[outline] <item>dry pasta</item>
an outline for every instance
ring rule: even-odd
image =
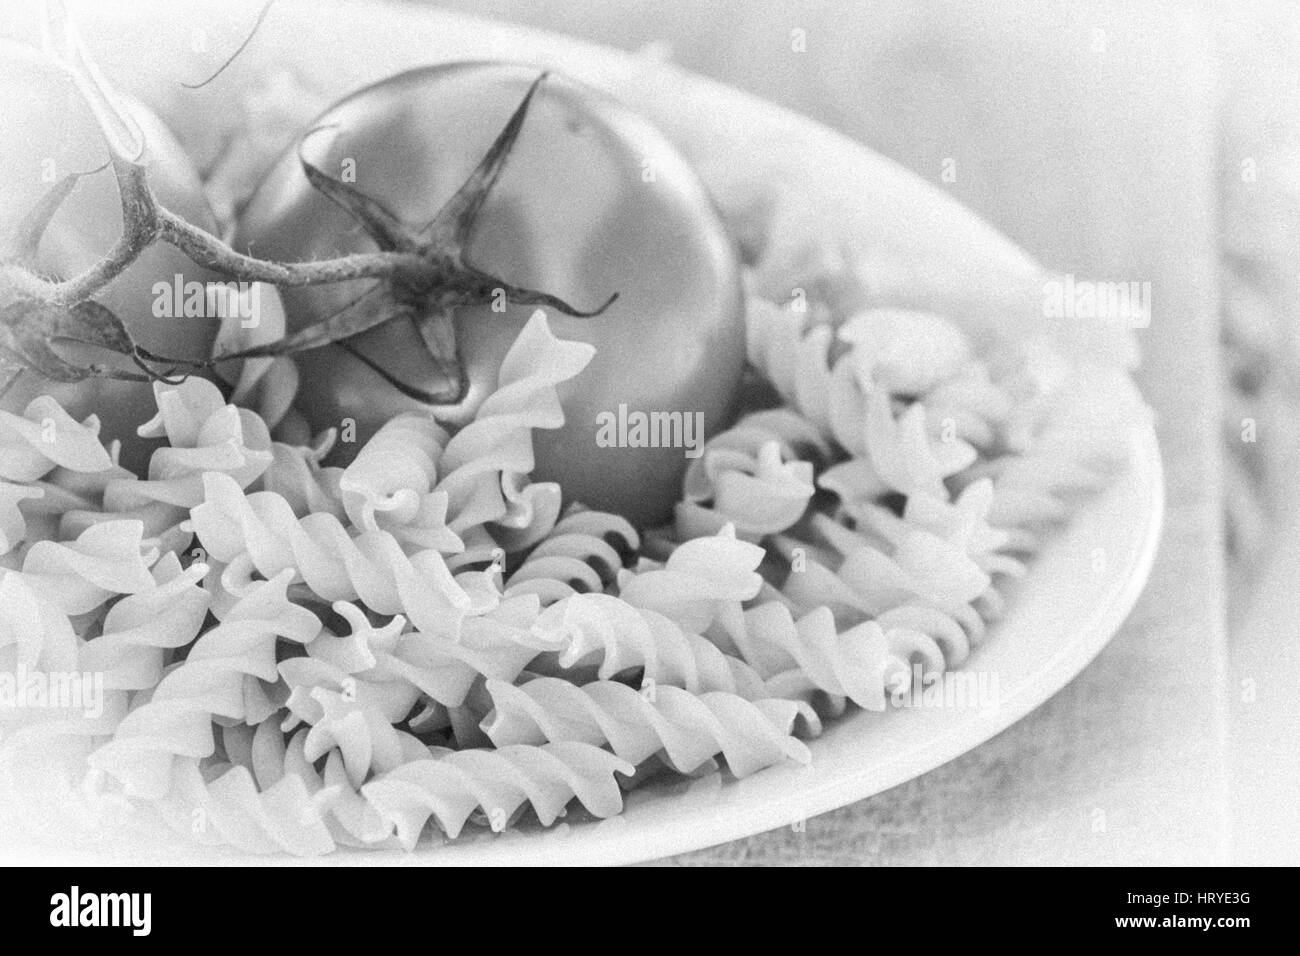
[[[590,362],[592,348],[555,338],[540,311],[527,324],[501,367],[498,388],[458,432],[416,413],[395,416],[342,468],[327,464],[336,434],[305,438],[288,408],[297,372],[282,359],[257,399],[278,430],[201,379],[155,387],[159,414],[142,431],[161,440],[144,477],[118,467],[93,418],[76,423],[52,399],[36,399],[21,416],[0,411],[0,666],[102,674],[105,698],[96,714],[0,707],[0,768],[36,751],[64,749],[98,789],[150,806],[188,839],[250,852],[319,855],[340,846],[413,849],[424,836],[554,823],[576,805],[595,818],[620,812],[623,791],[663,771],[740,777],[812,757],[803,741],[850,706],[879,712],[912,676],[960,666],[1004,608],[1004,581],[1024,574],[1033,552],[1122,459],[1088,407],[1070,399],[1092,385],[1035,341],[996,366],[982,359],[953,323],[930,313],[869,307],[843,316],[828,302],[776,304],[753,296],[748,307],[748,356],[781,405],[748,408],[689,465],[671,525],[650,530],[564,500],[559,486],[533,481],[532,430],[563,424],[557,388]],[[234,394],[250,401],[259,369],[250,370]]]

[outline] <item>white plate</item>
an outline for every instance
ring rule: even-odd
[[[486,57],[530,61],[564,70],[616,94],[659,124],[689,155],[722,205],[737,204],[774,176],[802,198],[803,214],[875,266],[878,293],[952,314],[981,340],[1014,335],[1032,322],[1043,275],[1033,261],[986,224],[913,175],[826,128],[738,91],[667,66],[553,36],[406,7],[348,3],[326,14],[326,4],[277,4],[257,40],[224,80],[194,94],[180,91],[175,80],[203,72],[182,58],[193,23],[250,23],[261,3],[187,3],[184,21],[162,0],[99,3],[73,5],[107,74],[160,109],[197,153],[212,149],[218,137],[211,118],[229,116],[240,86],[287,61],[330,91],[340,93],[403,68],[444,60]],[[1154,429],[1144,417],[1115,439],[1128,449],[1129,466],[1037,559],[1006,614],[964,669],[996,676],[998,707],[910,709],[879,714],[853,711],[811,744],[813,765],[778,767],[737,783],[711,778],[643,789],[628,797],[626,813],[609,821],[564,823],[552,830],[479,835],[413,853],[339,852],[316,862],[327,864],[618,864],[690,851],[792,823],[884,791],[953,759],[997,734],[1053,695],[1085,667],[1113,635],[1141,593],[1154,557],[1163,513],[1163,486]],[[109,837],[91,849],[39,843],[11,832],[0,835],[6,854],[62,862],[231,862],[233,856],[166,839],[142,845]],[[1121,348],[1114,337],[1076,328],[1062,331],[1069,349]],[[14,16],[0,32],[31,39],[30,22]]]

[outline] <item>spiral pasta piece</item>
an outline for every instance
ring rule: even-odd
[[[983,479],[970,483],[951,502],[920,494],[907,497],[900,516],[841,485],[837,487],[843,515],[848,517],[859,534],[894,548],[902,546],[911,529],[920,529],[940,538],[961,551],[986,574],[1018,577],[1024,573],[1024,564],[1006,552],[1011,548],[1012,536],[1006,529],[995,526],[989,521],[997,490],[991,480]]]
[[[535,311],[505,356],[499,372],[497,389],[483,401],[472,422],[461,428],[447,444],[439,464],[439,489],[448,496],[451,529],[463,537],[474,527],[496,522],[518,530],[544,526],[556,516],[538,500],[553,501],[556,497],[541,485],[520,484],[517,479],[532,472],[534,466],[531,433],[534,428],[557,428],[565,421],[555,386],[579,374],[588,365],[596,350],[586,343],[559,340],[551,332],[543,310]]]
[[[257,479],[272,462],[271,439],[265,423],[253,412],[226,404],[217,386],[201,378],[191,378],[178,385],[155,383],[154,390],[159,413],[139,430],[143,438],[166,438],[169,444],[156,450],[150,459],[147,479],[128,474],[106,482],[100,509],[71,511],[64,515],[60,531],[68,537],[95,523],[130,518],[142,521],[149,536],[160,538],[164,549],[178,550],[188,542],[189,534],[178,527],[192,507],[203,501],[206,476],[225,473],[243,489]]]
[[[123,596],[106,611],[98,635],[86,641],[75,637],[73,625],[66,614],[40,595],[43,590],[21,575],[7,575],[0,583],[0,661],[11,658],[0,670],[12,670],[15,665],[25,668],[27,677],[40,676],[51,697],[9,712],[0,707],[0,747],[7,768],[19,754],[63,752],[84,761],[92,742],[110,736],[127,711],[130,692],[155,685],[161,675],[167,651],[191,641],[204,621],[208,594],[196,584],[206,569],[200,565],[184,571],[170,553],[153,568],[154,587]]]
[[[901,530],[897,540],[884,547],[821,516],[815,516],[814,525],[840,557],[833,571],[814,558],[806,558],[804,570],[790,574],[781,591],[805,610],[825,604],[832,607],[848,605],[870,618],[905,605],[919,604],[937,609],[960,623],[973,638],[983,634],[984,622],[970,604],[990,587],[992,578],[960,547],[924,529],[910,526]]]
[[[465,615],[491,607],[500,597],[486,576],[469,572],[455,577],[438,551],[428,548],[408,555],[394,536],[383,530],[364,531],[354,536],[335,515],[322,511],[299,518],[284,498],[272,492],[245,493],[230,476],[212,472],[205,477],[205,500],[191,511],[191,524],[202,546],[215,558],[227,564],[242,559],[267,579],[289,570],[325,601],[360,601],[379,614],[403,614],[425,634],[454,637]]]
[[[77,660],[77,636],[68,615],[47,598],[36,583],[20,573],[0,573],[0,604],[6,612],[0,616],[0,654],[6,670],[12,671],[17,665],[62,670],[73,669]]]
[[[846,698],[866,710],[882,711],[886,706],[891,689],[910,678],[912,664],[919,664],[926,674],[944,671],[947,661],[942,647],[925,632],[899,626],[884,627],[880,619],[865,621],[839,632],[830,609],[822,605],[795,620],[786,606],[772,601],[744,612],[742,634],[732,635],[746,660],[756,664],[770,680],[769,687],[793,698],[815,689],[837,698]]]
[[[630,776],[634,770],[627,762],[598,747],[572,742],[558,742],[539,746],[509,745],[493,750],[433,751],[430,758],[412,761],[367,783],[361,791],[372,806],[395,827],[397,839],[407,850],[413,849],[430,818],[450,839],[458,836],[473,813],[482,812],[493,830],[500,832],[522,808],[530,806],[543,826],[554,824],[574,798],[595,817],[615,816],[622,808],[622,798],[615,774]]]
[[[539,611],[536,599],[528,595],[507,598],[484,615],[466,618],[459,633],[451,638],[408,629],[406,620],[399,615],[380,628],[371,627],[361,609],[339,601],[333,607],[354,628],[347,643],[363,642],[352,651],[338,651],[339,640],[324,637],[309,648],[307,656],[283,661],[279,670],[291,690],[288,706],[296,717],[315,724],[322,708],[310,698],[313,691],[342,692],[380,710],[388,722],[397,722],[409,713],[418,694],[449,708],[460,707],[480,676],[514,681],[539,654],[556,649],[558,639],[531,629]]]
[[[1080,497],[1092,494],[1109,482],[1125,465],[1128,450],[1121,439],[1130,433],[1134,423],[1150,416],[1131,381],[1119,373],[1094,370],[1072,372],[1047,398],[1032,435],[1017,450],[977,464],[959,477],[962,486],[990,477],[994,491],[987,522],[1009,532],[1008,550],[1023,554],[1035,553],[1050,530],[1068,519]],[[1088,397],[1100,393],[1111,397],[1100,405]]]
[[[59,467],[78,472],[92,473],[105,471],[113,467],[114,461],[99,439],[99,420],[93,415],[79,424],[51,396],[41,396],[32,400],[21,415],[0,409],[0,480],[18,483],[34,482]]]
[[[289,774],[262,790],[246,767],[236,765],[220,771],[209,781],[195,759],[177,759],[167,792],[157,800],[165,820],[176,830],[205,845],[230,845],[246,853],[263,854],[281,852],[303,857],[318,856],[332,851],[337,846],[326,822],[326,809],[335,791],[325,788],[313,791],[300,776]]]
[[[273,442],[271,463],[255,484],[255,489],[281,495],[299,517],[324,511],[342,519],[345,513],[339,484],[343,473],[342,468],[321,466],[320,461],[328,451],[328,445],[312,448]]]
[[[305,647],[306,655],[283,660],[279,666],[279,673],[289,690],[286,707],[290,715],[283,723],[287,731],[297,720],[314,725],[325,716],[325,709],[317,691],[335,692],[366,708],[375,709],[389,725],[399,722],[411,711],[421,693],[415,685],[380,664],[379,655],[391,654],[407,624],[399,614],[381,627],[374,626],[360,607],[340,600],[331,608],[351,629],[347,635],[335,636],[326,632]]]
[[[934,313],[898,308],[872,308],[862,310],[849,317],[837,330],[837,339],[846,345],[859,380],[881,387],[890,395],[917,397],[927,396],[971,367],[972,353],[966,335],[950,321]]]
[[[829,389],[831,378],[830,353],[834,338],[834,329],[825,323],[809,324],[807,313],[801,313],[792,305],[780,306],[762,297],[750,296],[746,310],[746,343],[749,361],[784,400],[828,436],[834,433],[831,423],[831,400]]]
[[[189,644],[199,633],[209,608],[210,594],[199,585],[209,568],[198,563],[183,569],[174,554],[168,553],[150,570],[155,583],[153,588],[124,596],[111,607],[104,618],[100,634],[82,645],[78,660],[79,670],[103,674],[106,690],[139,691],[155,687],[163,675],[166,652]]]
[[[536,601],[526,595],[509,599],[489,614],[465,619],[460,635],[455,639],[440,637],[416,631],[407,632],[399,638],[392,652],[376,654],[379,662],[392,673],[409,681],[434,701],[452,708],[461,706],[480,676],[514,681],[539,654],[555,649],[555,638],[534,631],[531,626],[537,615]]]
[[[49,538],[55,535],[58,522],[64,512],[87,506],[89,502],[76,494],[63,491],[57,484],[62,475],[95,475],[102,482],[109,473],[120,472],[98,438],[99,423],[95,415],[78,424],[52,397],[42,396],[31,401],[22,415],[0,410],[0,558],[18,549],[24,541]]]
[[[404,545],[455,553],[464,549],[463,541],[448,525],[449,496],[446,491],[434,491],[438,478],[438,463],[447,440],[447,433],[423,415],[408,413],[392,418],[368,441],[342,475],[339,484],[345,510],[352,524],[363,531],[383,530],[391,534]]]
[[[827,472],[851,468],[859,485],[874,484],[876,492],[925,493],[943,497],[943,480],[972,465],[978,454],[967,438],[990,441],[988,418],[1000,421],[1009,403],[990,383],[979,389],[978,371],[973,371],[964,337],[954,326],[935,316],[899,310],[869,310],[848,321],[836,331],[823,324],[805,328],[805,316],[761,302],[750,307],[751,359],[783,396],[825,436],[834,439],[852,458]],[[936,396],[936,413],[927,412],[928,396]],[[958,407],[964,393],[970,394],[971,407]],[[965,393],[951,382],[966,376]],[[949,418],[954,422],[951,435],[945,426]]]
[[[312,762],[335,752],[352,787],[360,786],[374,768],[390,769],[401,762],[405,736],[394,727],[409,714],[422,695],[418,687],[378,661],[392,647],[406,622],[399,616],[382,628],[372,628],[359,609],[339,601],[335,611],[350,611],[353,634],[341,639],[323,635],[307,647],[308,656],[288,659],[280,663],[280,673],[290,691],[286,704],[289,715],[281,726],[288,731],[299,721],[308,725],[302,742],[305,759]]]
[[[245,851],[262,854],[284,852],[299,856],[315,856],[330,852],[337,846],[373,846],[391,844],[392,828],[348,780],[340,754],[332,750],[323,761],[323,770],[307,757],[307,730],[298,731],[287,740],[271,720],[252,728],[240,724],[222,729],[224,758],[205,767],[194,761],[178,763],[172,789],[162,803],[172,826],[209,845],[235,844]],[[404,761],[427,758],[427,750],[406,734]]]
[[[545,605],[580,592],[602,592],[617,582],[617,572],[640,546],[640,538],[633,526],[620,516],[589,510],[572,510],[561,518],[506,578],[505,590],[508,595],[535,594]]]
[[[46,598],[39,588],[19,573],[0,574],[0,673],[11,683],[12,690],[0,703],[0,780],[12,790],[16,762],[35,753],[45,758],[73,762],[84,758],[84,741],[97,734],[108,734],[124,709],[115,698],[103,699],[93,681],[94,675],[80,671],[78,660],[79,641],[70,617]]]
[[[484,730],[496,746],[571,741],[610,747],[613,753],[635,767],[661,751],[675,770],[689,774],[720,754],[738,778],[790,759],[805,763],[812,759],[805,745],[790,735],[801,712],[794,701],[774,699],[751,701],[723,692],[708,692],[697,695],[673,686],[656,687],[646,694],[614,681],[595,681],[580,687],[560,679],[541,677],[519,686],[489,680],[487,687],[495,706],[484,722]]]
[[[636,607],[658,612],[688,631],[703,634],[721,611],[757,595],[764,581],[756,570],[765,555],[763,548],[737,538],[732,526],[726,526],[719,534],[690,540],[678,546],[661,566],[652,566],[622,575],[619,584],[619,596],[626,602]]]
[[[739,536],[752,541],[787,529],[803,516],[814,494],[814,464],[799,457],[804,448],[827,453],[820,435],[799,417],[782,410],[752,414],[733,427],[709,440],[701,456],[691,462],[684,479],[682,501],[676,508],[677,536],[683,540],[717,532],[729,523],[734,525]]]
[[[933,436],[957,438],[987,454],[1010,441],[1010,431],[1014,423],[1015,408],[1013,396],[999,383],[992,381],[986,368],[980,363],[971,363],[963,368],[955,377],[943,382],[924,396],[928,430]]]
[[[606,680],[635,669],[641,670],[643,686],[677,686],[693,693],[723,691],[753,700],[766,696],[762,677],[742,661],[725,654],[703,636],[686,631],[659,612],[635,607],[613,595],[587,594],[568,597],[542,611],[532,629],[559,646],[555,654],[560,670],[596,666],[599,679]]]
[[[45,498],[45,490],[33,484],[8,482],[0,479],[0,556],[6,555],[21,545],[29,536],[28,524],[30,507],[29,503]]]
[[[21,573],[26,580],[48,600],[69,615],[85,614],[100,606],[112,596],[134,593],[151,588],[155,582],[148,569],[159,557],[158,550],[143,538],[143,524],[134,520],[120,520],[89,526],[72,542],[39,541],[32,544],[24,557]]]
[[[183,662],[165,675],[150,695],[123,718],[112,739],[91,756],[91,765],[118,779],[128,795],[158,799],[170,789],[173,766],[177,758],[201,758],[211,755],[215,745],[212,728],[212,718],[261,721],[266,715],[250,711],[250,682],[277,680],[276,647],[279,638],[305,645],[318,635],[321,622],[309,611],[290,602],[285,594],[292,575],[286,572],[272,579],[252,585],[215,628],[200,636]]]

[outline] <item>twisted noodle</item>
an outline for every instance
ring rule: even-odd
[[[531,433],[534,428],[558,428],[565,419],[555,390],[557,385],[579,374],[593,358],[594,348],[584,343],[562,341],[552,336],[543,311],[535,311],[502,361],[496,390],[483,401],[474,418],[448,442],[439,462],[439,489],[448,496],[451,529],[463,537],[472,530],[490,522],[510,528],[523,542],[545,530],[558,514],[558,490],[544,484],[524,484],[519,480],[534,469]]]
[[[183,569],[174,554],[168,553],[154,566],[151,573],[155,583],[150,589],[125,596],[109,609],[103,621],[101,633],[82,646],[77,663],[80,670],[104,674],[106,689],[122,691],[140,691],[155,687],[163,676],[166,652],[187,645],[200,633],[210,602],[210,594],[199,585],[208,569],[200,563]]]
[[[866,621],[839,632],[830,609],[822,605],[795,620],[786,606],[773,601],[744,612],[742,629],[732,636],[743,657],[770,679],[769,687],[787,696],[799,697],[814,689],[835,697],[848,699],[866,710],[884,710],[890,689],[910,676],[912,663],[920,663],[926,674],[943,670],[946,663],[942,648],[927,634],[906,627],[882,627],[881,619]]]
[[[299,721],[315,725],[326,716],[326,701],[321,695],[332,693],[379,715],[388,724],[399,723],[410,711],[420,697],[419,688],[379,662],[379,655],[390,655],[406,625],[405,619],[398,615],[382,627],[375,627],[358,606],[344,602],[335,602],[333,609],[351,628],[349,635],[336,637],[326,633],[306,646],[306,656],[290,658],[279,663],[279,672],[289,691],[286,705],[290,716],[283,722],[286,730]]]
[[[988,517],[989,524],[1011,531],[1008,548],[1029,554],[1038,549],[1046,531],[1068,519],[1074,498],[1093,492],[1111,480],[1123,462],[1123,449],[1116,447],[1115,436],[1125,434],[1132,422],[1148,415],[1129,381],[1106,376],[1100,383],[1084,380],[1058,392],[1046,410],[1029,446],[973,467],[961,478],[968,482],[991,476],[994,491]],[[1106,415],[1100,414],[1096,404],[1076,397],[1080,393],[1091,395],[1102,389],[1119,398],[1105,406]]]
[[[763,582],[756,570],[765,555],[762,547],[737,539],[733,527],[727,526],[718,535],[690,540],[677,547],[661,567],[652,566],[635,573],[626,573],[620,582],[620,595],[624,601],[636,607],[658,612],[690,632],[704,633],[720,612],[739,602],[749,600],[758,594]]]
[[[558,521],[506,579],[506,593],[512,595],[534,593],[545,605],[580,592],[601,592],[615,583],[617,570],[624,566],[625,556],[635,553],[640,544],[639,536],[631,524],[620,516],[589,510],[573,510]]]
[[[217,626],[200,637],[183,662],[166,674],[150,695],[121,720],[112,740],[91,755],[91,764],[120,781],[129,795],[158,799],[170,789],[173,765],[177,758],[200,758],[212,754],[214,746],[212,718],[259,721],[266,717],[253,709],[258,698],[251,685],[252,681],[276,681],[276,639],[281,638],[304,644],[317,637],[321,622],[309,611],[290,602],[285,594],[291,577],[287,572],[251,586]]]
[[[78,423],[50,396],[40,396],[31,401],[22,415],[0,409],[0,479],[9,482],[33,482],[45,476],[57,467],[79,472],[100,472],[113,467],[113,459],[98,440],[99,420],[92,415],[82,423]]]
[[[677,686],[694,693],[724,691],[752,700],[766,696],[762,677],[742,661],[725,654],[703,636],[686,631],[659,612],[633,606],[613,595],[586,594],[568,597],[543,610],[532,629],[558,644],[557,663],[561,670],[595,666],[600,679],[607,680],[632,669],[641,669],[643,686]]]
[[[37,541],[28,548],[22,564],[22,576],[44,598],[69,615],[85,614],[97,608],[114,595],[135,593],[152,587],[155,582],[148,569],[159,557],[158,551],[143,539],[143,527],[139,521],[119,520],[90,526],[71,542]]]
[[[530,629],[540,610],[533,596],[508,597],[486,614],[466,619],[455,639],[408,629],[405,619],[398,615],[382,627],[373,627],[360,609],[345,602],[336,602],[333,609],[349,623],[353,632],[345,639],[324,637],[307,648],[307,656],[282,661],[279,671],[290,689],[288,706],[294,717],[315,724],[323,714],[321,695],[342,692],[390,723],[400,722],[422,695],[446,708],[460,708],[480,676],[514,680],[539,653],[555,649],[558,639]]]
[[[749,362],[790,406],[810,421],[825,436],[836,434],[831,422],[832,403],[830,393],[832,375],[829,356],[834,339],[834,330],[827,324],[809,324],[806,316],[792,306],[782,307],[760,297],[751,297],[747,303],[746,318],[746,343]]]
[[[927,493],[941,498],[945,493],[943,480],[972,465],[978,453],[968,438],[986,444],[994,440],[993,428],[1008,416],[1010,401],[972,362],[964,338],[950,323],[923,313],[875,310],[860,314],[834,332],[824,324],[805,329],[802,315],[761,302],[751,307],[751,361],[768,376],[780,394],[826,436],[835,440],[853,459],[830,468],[822,480],[833,480],[837,471],[851,470],[858,485],[874,484],[876,492]],[[899,399],[905,404],[901,414],[894,415]],[[831,361],[837,343],[844,351]],[[881,329],[894,329],[894,336],[882,335]],[[951,434],[944,424],[953,421]]]
[[[734,427],[709,440],[702,455],[691,462],[684,480],[682,500],[676,511],[676,531],[682,540],[716,533],[728,523],[733,524],[739,535],[751,541],[786,530],[803,516],[815,492],[813,462],[799,459],[801,450],[809,449],[824,456],[829,452],[820,435],[804,420],[784,409],[748,415]]]
[[[539,677],[520,686],[489,680],[487,687],[495,706],[484,722],[484,730],[496,746],[567,741],[609,746],[614,754],[637,766],[662,750],[672,767],[688,774],[720,754],[734,775],[741,777],[789,759],[806,763],[811,759],[807,747],[790,735],[800,712],[796,702],[776,699],[749,701],[735,695],[716,691],[697,694],[671,686],[655,687],[652,693],[642,693],[615,681],[596,681],[580,687],[558,678]]]
[[[1016,412],[1012,396],[1001,385],[990,380],[988,370],[981,365],[973,363],[964,367],[956,376],[943,382],[926,394],[923,401],[927,416],[927,424],[930,434],[946,434],[985,451],[1012,440],[1011,431],[1016,422]]]
[[[990,587],[991,577],[959,546],[924,529],[910,526],[900,530],[898,538],[884,547],[821,516],[814,517],[815,527],[825,536],[839,564],[831,571],[814,558],[807,558],[807,570],[790,574],[782,591],[806,610],[824,604],[831,606],[848,603],[870,617],[914,602],[934,607],[962,623],[967,630],[982,634],[983,624],[970,604]],[[828,587],[827,575],[837,583]]]
[[[1,573],[0,578],[0,599],[6,612],[0,619],[0,649],[5,671],[11,671],[19,665],[54,670],[69,670],[76,666],[77,654],[77,636],[68,616],[44,596],[41,588],[19,573]]]
[[[141,437],[166,438],[170,444],[155,451],[150,459],[148,477],[143,480],[129,474],[108,481],[103,490],[100,510],[73,510],[64,515],[61,532],[69,536],[94,523],[131,517],[142,521],[149,536],[161,538],[163,549],[183,549],[190,535],[177,527],[187,516],[189,510],[203,500],[206,476],[224,473],[241,488],[249,486],[272,462],[271,440],[264,422],[253,412],[226,404],[215,384],[193,377],[178,385],[154,384],[158,415],[139,429]]]
[[[41,589],[18,573],[0,575],[0,605],[5,611],[0,617],[0,672],[14,683],[14,689],[31,674],[77,674],[79,679],[89,678],[78,670],[78,639],[67,615],[42,596]],[[95,702],[85,695],[94,689],[82,684],[78,700],[40,697],[30,701],[16,696],[0,703],[0,759],[7,777],[19,754],[62,741],[64,750],[89,735],[107,733],[122,711],[111,701],[102,701],[99,714],[89,712]]]
[[[59,471],[100,475],[116,470],[111,456],[98,439],[99,420],[92,415],[82,424],[73,420],[53,398],[42,396],[31,401],[21,416],[0,409],[0,556],[8,554],[29,538],[49,538],[53,532],[49,519],[56,521],[64,511],[83,506],[87,503],[77,495],[64,493],[47,479],[57,478]],[[29,530],[29,523],[38,517],[46,520],[35,522]]]
[[[923,398],[932,408],[933,428],[953,417],[960,438],[979,438],[983,445],[992,439],[991,430],[1004,424],[1011,414],[1011,400],[1005,389],[989,379],[985,366],[974,358],[964,334],[952,323],[934,314],[898,309],[870,309],[859,312],[837,327],[808,321],[810,315],[757,298],[750,300],[747,329],[750,361],[794,408],[851,452],[860,453],[855,424],[863,419],[861,407],[863,396],[877,389],[892,397],[911,402]]]
[[[437,466],[447,439],[446,433],[425,416],[409,413],[397,416],[386,423],[366,445],[342,474],[339,485],[346,514],[354,526],[364,531],[386,530],[405,546],[434,549],[452,553],[463,550],[463,541],[447,526],[449,497],[446,491],[433,489],[438,480]]]
[[[4,555],[16,548],[28,537],[28,517],[23,503],[38,500],[44,497],[44,490],[31,484],[12,483],[0,479],[0,555]]]
[[[900,517],[876,505],[845,501],[845,512],[851,516],[860,530],[871,533],[896,547],[901,546],[910,528],[918,528],[937,536],[957,547],[986,574],[1018,577],[1024,573],[1024,564],[1004,552],[1011,547],[1012,533],[989,522],[996,493],[993,482],[984,479],[966,486],[951,503],[920,495],[908,497]]]
[[[344,514],[340,484],[343,468],[321,466],[320,461],[326,452],[326,448],[316,449],[273,442],[272,447],[272,461],[257,483],[258,489],[281,495],[299,517],[315,512],[326,512],[341,518]]]
[[[207,594],[196,584],[206,569],[201,565],[184,571],[170,553],[153,567],[154,586],[120,598],[103,615],[99,635],[86,640],[75,637],[73,624],[66,614],[40,595],[42,589],[21,574],[7,574],[0,584],[0,669],[20,679],[17,667],[26,668],[25,682],[35,673],[45,677],[51,696],[22,706],[0,706],[0,758],[8,775],[19,756],[39,755],[45,759],[84,761],[93,742],[109,736],[127,711],[129,692],[157,684],[168,650],[189,642],[197,634],[206,614]],[[65,769],[75,772],[73,764],[64,762]]]
[[[496,592],[483,574],[467,573],[455,577],[438,551],[428,548],[408,555],[389,532],[377,529],[353,535],[334,513],[318,512],[299,518],[282,495],[264,491],[245,494],[233,479],[218,472],[205,476],[205,500],[191,511],[191,524],[204,549],[221,562],[245,561],[267,579],[288,571],[325,601],[360,601],[379,614],[404,614],[417,628],[430,634],[451,635],[466,614],[495,604]]]
[[[930,313],[901,309],[868,309],[859,312],[845,321],[837,331],[837,338],[851,347],[848,352],[859,379],[877,385],[892,395],[919,397],[928,396],[933,390],[954,378],[971,363],[971,350],[965,335],[950,321]]]
[[[821,476],[820,485],[833,488],[836,482],[850,482],[877,495],[893,491],[904,495],[923,494],[943,499],[947,494],[944,480],[973,464],[977,456],[975,448],[961,439],[936,440],[930,435],[926,408],[920,403],[911,404],[896,418],[890,401],[883,391],[876,389],[865,395],[861,436],[859,456],[831,467]]]
[[[315,856],[329,852],[337,845],[364,846],[388,843],[393,829],[348,781],[340,754],[334,750],[325,759],[321,772],[306,755],[307,730],[297,731],[287,742],[273,721],[265,721],[254,729],[242,725],[223,729],[224,759],[202,768],[198,761],[177,761],[172,789],[162,803],[167,820],[176,828],[209,845],[230,844],[253,853],[285,852],[300,856]],[[414,761],[428,755],[422,746],[410,745],[403,758]]]
[[[397,838],[405,849],[413,848],[430,817],[452,839],[460,833],[472,813],[483,811],[492,829],[500,832],[520,809],[529,805],[543,825],[549,826],[563,814],[568,803],[575,798],[595,817],[610,817],[622,809],[622,797],[614,774],[630,776],[634,770],[628,763],[598,747],[572,742],[560,742],[537,746],[503,746],[493,750],[435,751],[431,758],[413,761],[376,778],[361,789],[364,796],[396,829]]]
[[[159,798],[159,807],[173,828],[206,845],[229,845],[248,853],[286,852],[299,856],[315,856],[330,852],[337,845],[324,819],[323,804],[333,795],[331,791],[311,791],[300,777],[288,774],[262,789],[246,768],[233,766],[209,782],[195,760],[177,760],[167,793]]]
[[[529,595],[509,598],[487,615],[466,619],[459,637],[454,640],[412,631],[400,636],[391,654],[376,654],[378,661],[415,685],[432,700],[449,707],[461,706],[480,676],[506,680],[515,680],[539,653],[555,649],[550,637],[536,633],[530,628],[538,613],[537,601]]]

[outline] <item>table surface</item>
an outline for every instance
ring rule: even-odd
[[[1213,31],[1196,6],[1058,1],[977,5],[962,2],[795,3],[790,0],[618,3],[584,0],[539,5],[521,0],[453,0],[439,6],[507,19],[633,50],[655,42],[677,62],[823,120],[908,166],[980,211],[1049,266],[1081,276],[1152,282],[1153,320],[1144,334],[1143,390],[1156,411],[1168,486],[1167,526],[1149,587],[1121,632],[1088,670],[1032,715],[962,758],[888,792],[792,827],[672,859],[674,864],[1025,864],[1206,864],[1229,860],[1230,804],[1226,756],[1228,648],[1224,621],[1220,481],[1215,223],[1217,73]],[[791,52],[793,30],[804,30],[806,53]],[[943,182],[944,160],[955,161],[956,182]]]

